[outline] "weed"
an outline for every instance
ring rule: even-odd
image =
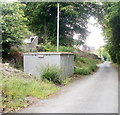
[[[72,78],[70,77],[67,78],[62,81],[63,86],[64,85],[68,85],[72,80]]]
[[[21,61],[16,61],[14,65],[14,67],[18,69],[22,69],[23,67],[23,62]]]
[[[62,83],[61,70],[61,69],[55,66],[49,66],[51,67],[47,66],[49,67],[45,67],[42,72],[42,76],[41,74],[42,79],[47,79],[47,80],[52,82],[56,84],[61,84]]]

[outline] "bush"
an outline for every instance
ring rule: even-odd
[[[43,43],[38,45],[37,46],[38,51],[42,51],[51,52],[56,51],[56,47],[53,45],[51,45],[51,43],[46,44],[48,45],[44,45]]]
[[[51,52],[56,52],[57,49],[58,48],[50,43],[46,44],[48,45],[40,44],[37,46],[38,51],[42,51]],[[60,46],[59,49],[60,52],[73,52],[74,50],[74,48],[70,46]]]
[[[95,71],[97,67],[97,66],[98,65],[94,64],[89,67],[91,71]]]
[[[48,79],[46,80],[51,81],[56,84],[61,84],[62,83],[61,74],[61,69],[60,69],[55,66],[50,66],[52,67],[47,67],[43,69],[41,77],[43,78],[41,79]]]
[[[60,51],[63,52],[73,52],[74,50],[74,48],[70,46],[60,46]]]

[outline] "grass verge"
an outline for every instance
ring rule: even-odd
[[[73,73],[83,75],[88,75],[97,70],[97,63],[101,62],[97,59],[85,58],[81,57],[77,57],[75,60],[75,72]]]
[[[25,98],[27,97],[31,97],[29,96],[41,99],[45,98],[49,98],[48,97],[59,89],[56,85],[51,82],[46,81],[42,81],[33,79],[27,79],[19,77],[14,76],[12,77],[2,79],[2,76],[0,76],[0,80],[1,80],[0,82],[3,83],[2,87],[3,97],[2,95],[2,100],[4,112],[10,112],[16,109],[23,108],[21,107],[25,107],[29,104],[27,99]]]
[[[4,76],[4,78],[0,73],[0,85],[2,86],[0,90],[1,90],[2,93],[1,108],[3,108],[3,112],[6,113],[14,111],[19,109],[22,108],[26,107],[30,104],[31,104],[28,99],[28,97],[31,97],[35,99],[44,99],[48,98],[48,97],[56,92],[60,89],[60,87],[56,85],[51,81],[51,82],[47,80],[42,80],[31,78],[24,78],[20,76],[15,76],[9,77],[9,78]],[[68,85],[72,80],[72,78],[67,78],[62,81],[62,85]]]

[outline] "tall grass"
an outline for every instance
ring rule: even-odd
[[[88,75],[92,72],[94,72],[97,68],[97,66],[98,60],[87,58],[80,57],[76,57],[75,60],[75,65],[76,65],[74,73],[77,74],[84,75]]]
[[[27,97],[31,97],[36,98],[43,99],[47,98],[52,94],[58,90],[59,90],[59,87],[55,84],[59,84],[66,85],[71,82],[71,80],[70,78],[66,79],[63,80],[61,77],[61,69],[59,69],[54,66],[55,67],[50,67],[46,69],[45,69],[42,75],[42,80],[38,78],[39,79],[33,78],[24,78],[22,74],[20,72],[19,76],[14,76],[14,75],[9,77],[9,78],[4,76],[4,78],[3,79],[1,75],[0,78],[0,85],[3,84],[1,90],[3,92],[2,99],[2,103],[1,105],[3,109],[4,107],[4,112],[10,112],[16,109],[22,108],[27,106],[28,104],[29,106],[29,100],[28,102]]]
[[[55,84],[62,84],[62,75],[61,77],[62,73],[61,75],[62,70],[58,67],[54,66],[50,66],[43,68],[43,69],[41,77],[43,79],[45,79],[54,83]]]
[[[26,98],[27,97],[31,96],[34,97],[42,99],[42,98],[46,98],[51,94],[58,90],[59,88],[54,84],[50,82],[39,81],[38,79],[38,81],[34,79],[28,79],[17,77],[11,77],[8,79],[9,78],[4,78],[3,83],[3,101],[2,99],[3,103],[3,108],[8,112],[17,108],[23,107],[28,105]]]

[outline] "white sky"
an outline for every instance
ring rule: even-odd
[[[89,34],[86,42],[88,46],[92,46],[96,48],[99,48],[101,46],[99,45],[104,45],[105,44],[104,41],[104,37],[102,35],[102,30],[100,26],[97,22],[92,16],[89,21],[88,27],[88,31],[91,33]],[[92,25],[96,23],[97,23],[96,25]]]
[[[101,46],[105,44],[103,39],[105,38],[102,36],[102,31],[100,26],[97,22],[92,16],[89,20],[88,29],[88,30],[90,33],[87,38],[86,44],[89,46],[94,47],[96,49],[100,47],[100,44]],[[77,35],[76,35],[72,38],[77,39]]]
[[[16,2],[18,0],[0,0],[3,2]]]

